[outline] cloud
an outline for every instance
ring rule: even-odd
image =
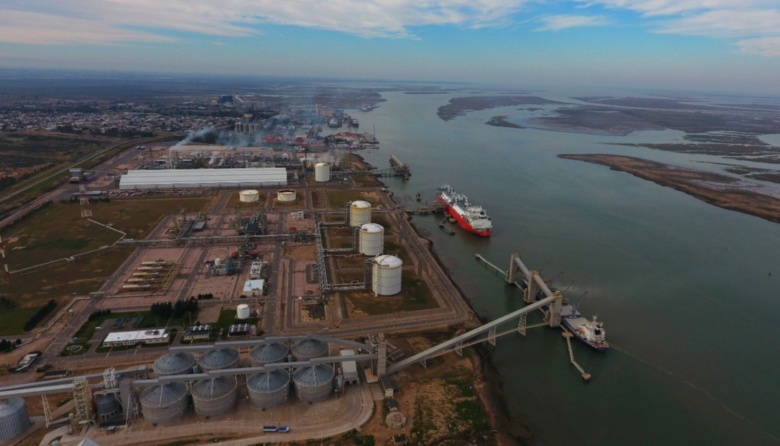
[[[600,6],[610,9],[622,9],[637,13],[649,19],[657,32],[668,34],[704,36],[725,39],[736,39],[737,46],[745,53],[769,56],[780,56],[777,50],[777,43],[780,38],[780,6],[777,0],[578,0],[582,6],[589,8]]]
[[[760,38],[748,39],[738,42],[738,45],[742,52],[770,57],[780,57],[780,37],[767,37],[765,38]]]
[[[605,17],[601,16],[569,15],[556,15],[543,17],[540,19],[545,24],[535,31],[557,31],[572,28],[579,27],[602,26],[608,24],[609,22]]]
[[[106,42],[147,41],[164,41],[164,34],[174,31],[228,37],[238,37],[256,34],[263,25],[286,25],[329,30],[367,37],[411,38],[415,36],[410,29],[418,26],[447,25],[475,28],[504,24],[530,0],[303,0],[289,1],[267,0],[115,0],[5,0],[0,7],[0,41],[6,42],[39,44],[60,43],[70,44],[99,42],[101,33]],[[36,18],[45,19],[39,23]]]

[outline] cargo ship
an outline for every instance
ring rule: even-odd
[[[608,350],[609,344],[606,339],[606,333],[602,322],[598,321],[596,316],[591,320],[584,318],[573,305],[568,304],[561,307],[561,323],[564,328],[571,333],[578,339],[595,350],[602,352]]]
[[[454,191],[451,186],[445,184],[440,187],[437,199],[446,206],[447,211],[463,229],[483,237],[490,237],[492,228],[492,222],[485,210],[480,206],[470,204],[467,197]]]

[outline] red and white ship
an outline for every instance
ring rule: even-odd
[[[445,184],[439,188],[438,201],[444,204],[448,212],[458,223],[463,228],[468,231],[483,237],[491,236],[492,222],[485,210],[480,206],[470,204],[467,197],[454,191],[451,186]]]

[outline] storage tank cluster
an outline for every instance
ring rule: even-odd
[[[281,362],[285,360],[290,350],[286,345],[278,343],[269,343],[271,344],[259,345],[251,349],[250,354],[250,363],[252,367],[258,367],[267,364]]]
[[[332,366],[324,364],[317,364],[319,365],[308,367],[302,367],[295,370],[293,374],[293,378],[295,386],[296,394],[301,401],[308,402],[317,402],[326,399],[331,393],[333,389],[334,371]]]
[[[365,201],[360,200],[350,203],[350,227],[360,227],[365,224],[371,222],[371,204]]]
[[[304,339],[294,344],[291,350],[293,357],[296,361],[306,361],[315,358],[327,356],[328,352],[328,344],[314,339]]]
[[[278,406],[287,401],[289,395],[290,373],[285,370],[278,369],[270,371],[257,373],[249,377],[247,381],[247,386],[250,402],[254,406],[262,409],[266,409]]]
[[[384,227],[375,223],[366,223],[361,226],[359,238],[359,253],[369,256],[376,256],[383,253],[384,243]]]
[[[154,361],[153,370],[156,375],[161,376],[187,374],[192,373],[194,367],[196,363],[195,357],[191,353],[183,352],[170,352]]]
[[[237,381],[232,377],[224,376],[220,376],[215,378],[203,380],[194,384],[191,391],[194,408],[197,414],[206,417],[223,415],[236,406],[238,399]]]
[[[277,191],[277,201],[282,202],[293,202],[296,200],[297,196],[295,191],[290,189],[285,189]]]
[[[315,164],[314,168],[315,170],[315,182],[325,182],[330,181],[331,173],[330,164],[324,162],[320,162]]]
[[[380,255],[372,260],[372,290],[375,296],[389,296],[397,294],[401,291],[402,279],[402,269],[403,263],[400,258],[390,255]]]
[[[237,367],[239,365],[240,355],[237,349],[231,348],[220,348],[216,349],[210,350],[203,354],[198,361],[199,366],[203,372],[207,372],[211,370],[218,370]]]
[[[239,192],[239,198],[240,202],[244,202],[246,203],[259,201],[259,190],[243,190]]]
[[[170,382],[168,383],[155,385],[142,391],[139,398],[143,415],[146,420],[152,423],[169,423],[179,420],[184,414],[188,406],[187,387],[185,383],[181,382]]]

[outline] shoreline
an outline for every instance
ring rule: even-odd
[[[752,191],[739,188],[733,184],[740,180],[723,175],[678,167],[640,158],[616,155],[598,154],[577,155],[573,154],[560,154],[558,158],[587,162],[606,166],[614,170],[628,173],[645,180],[651,181],[659,185],[672,188],[717,207],[750,215],[776,223],[780,223],[780,199],[775,197]]]

